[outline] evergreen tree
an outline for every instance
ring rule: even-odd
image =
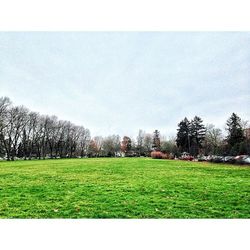
[[[177,146],[183,153],[183,151],[190,152],[190,135],[191,137],[190,130],[190,124],[189,120],[185,117],[178,125],[179,128],[177,130],[177,138],[176,140]]]
[[[231,117],[228,119],[226,125],[227,125],[227,129],[228,133],[227,140],[228,143],[232,148],[236,146],[235,145],[240,143],[244,141],[245,138],[244,137],[243,129],[241,123],[241,118],[234,113],[232,113]]]
[[[204,127],[203,122],[201,118],[197,116],[195,116],[193,120],[192,119],[190,128],[191,136],[191,151],[192,155],[197,155],[202,147],[202,142],[204,141],[206,132],[205,125]]]
[[[152,146],[155,151],[159,151],[161,147],[160,140],[160,132],[157,130],[154,131],[153,140],[153,146]]]

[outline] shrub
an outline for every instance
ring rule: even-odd
[[[166,153],[167,154],[160,152],[162,151],[155,151],[151,152],[151,157],[154,159],[169,159],[173,160],[175,158],[173,154],[171,152],[170,154]]]
[[[163,155],[164,155],[162,152],[158,151],[154,151],[152,152],[151,153],[151,157],[154,159],[163,159]]]
[[[167,154],[162,153],[162,159],[169,159],[169,155]]]
[[[159,151],[154,151],[152,152],[151,153],[151,157],[154,159],[170,159],[169,155],[167,154],[165,154]]]
[[[175,159],[175,157],[173,153],[171,153],[168,155],[168,159]]]

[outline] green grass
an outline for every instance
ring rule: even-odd
[[[98,159],[80,159],[0,162],[0,218],[250,218],[250,167],[226,165],[222,164],[196,163],[180,161],[156,160],[145,158],[100,158]]]

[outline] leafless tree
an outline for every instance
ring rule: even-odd
[[[81,157],[83,157],[87,155],[87,151],[89,146],[91,135],[90,137],[90,132],[87,128],[86,130],[82,125],[79,129],[79,135],[80,133],[78,140],[78,151],[79,151],[78,155]]]
[[[8,110],[10,107],[11,103],[9,98],[7,97],[1,97],[0,100],[0,154],[3,155],[6,153],[4,149],[5,145],[5,137],[4,130],[5,128],[8,124],[7,118]]]
[[[152,149],[153,142],[153,138],[152,134],[145,134],[144,141],[144,146],[146,154],[149,155]]]
[[[118,155],[120,151],[120,139],[119,135],[112,135],[105,138],[104,137],[103,144],[103,155],[106,156],[111,157],[118,156]]]
[[[17,150],[23,130],[27,122],[27,118],[28,110],[22,106],[19,106],[15,107],[11,107],[7,113],[7,118],[6,116],[7,121],[6,125],[3,129],[4,137],[3,141],[4,147],[6,151],[7,156],[7,160],[13,160],[17,153]]]
[[[145,155],[144,143],[145,137],[145,131],[144,131],[140,129],[138,133],[136,144],[136,148],[139,156],[144,155]]]
[[[203,143],[205,152],[205,154],[217,154],[218,152],[218,150],[222,142],[223,138],[221,129],[217,128],[212,124],[208,124],[206,127],[206,130],[205,139]]]

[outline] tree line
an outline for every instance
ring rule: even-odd
[[[13,106],[9,98],[3,96],[0,100],[0,155],[6,155],[7,160],[14,160],[15,156],[26,159],[30,159],[34,157],[39,159],[48,157],[53,158],[61,157],[59,158],[82,156],[86,155],[89,139],[90,141],[90,131],[82,126],[77,126],[69,121],[59,120],[56,116],[40,115],[39,113],[33,112],[22,106]]]
[[[226,122],[226,128],[227,136],[223,136],[221,129],[217,128],[212,124],[204,125],[202,119],[196,115],[190,122],[186,117],[178,124],[176,143],[178,148],[181,152],[185,151],[189,153],[194,156],[197,156],[198,154],[209,155],[232,155],[232,156],[244,154],[250,154],[250,138],[245,133],[248,128],[248,122],[243,120],[236,114],[233,112]]]
[[[199,154],[209,155],[210,154],[225,154],[229,155],[246,154],[250,154],[250,147],[249,138],[244,136],[244,130],[247,126],[247,122],[244,122],[240,117],[233,113],[226,123],[228,136],[223,138],[222,131],[211,124],[205,126],[201,118],[196,116],[190,121],[185,117],[178,125],[177,136],[170,139],[163,138],[158,130],[155,130],[153,134],[144,131],[140,129],[135,140],[126,135],[122,138],[118,135],[112,135],[105,137],[99,136],[91,137],[90,130],[82,126],[78,126],[69,121],[60,120],[55,116],[42,115],[36,112],[32,112],[23,106],[14,106],[8,97],[0,97],[0,157],[4,157],[8,160],[14,160],[16,157],[26,159],[64,158],[85,157],[109,157],[126,156],[130,157],[137,156],[150,156],[151,151],[160,151],[174,156],[178,156],[184,151],[196,156]]]

